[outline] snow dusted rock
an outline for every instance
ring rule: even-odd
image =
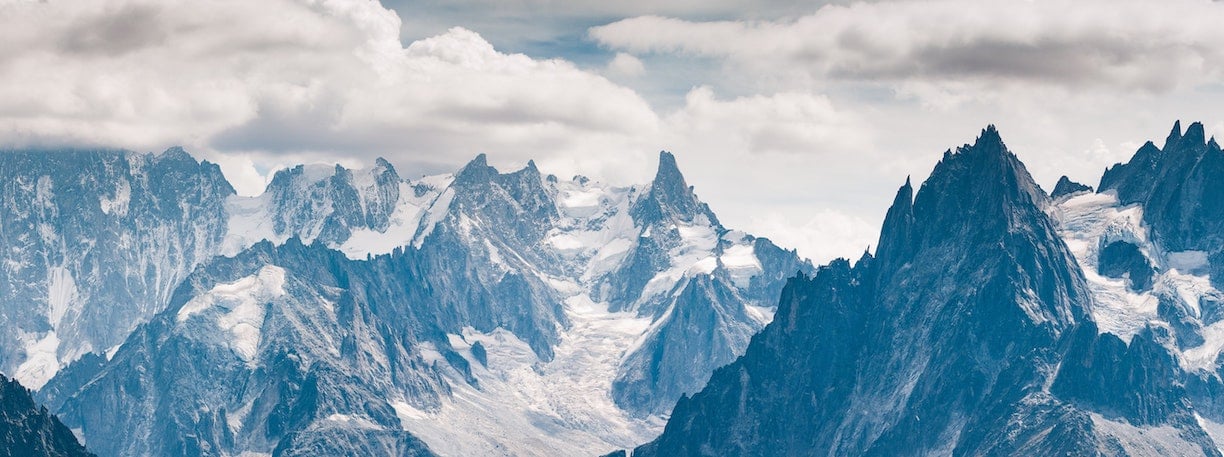
[[[50,399],[68,425],[79,430],[99,455],[236,455],[246,453],[286,455],[431,455],[427,446],[405,431],[392,404],[398,401],[420,409],[436,408],[450,389],[440,374],[456,356],[431,315],[439,310],[409,254],[385,255],[370,261],[353,261],[319,244],[304,247],[295,238],[278,247],[264,241],[234,258],[219,258],[191,276],[177,290],[168,309],[137,330],[103,367],[85,376],[71,376],[71,367],[47,387],[64,395]]]
[[[1217,444],[1219,376],[1197,375],[1187,367],[1203,363],[1215,370],[1215,352],[1178,351],[1175,336],[1157,314],[1155,304],[1141,299],[1123,282],[1095,274],[1100,249],[1122,239],[1163,262],[1170,259],[1152,250],[1141,224],[1142,210],[1120,206],[1111,195],[1083,194],[1053,206],[990,127],[972,144],[947,153],[915,197],[907,181],[886,217],[877,253],[852,264],[842,259],[820,268],[812,278],[802,277],[789,281],[774,321],[754,337],[743,357],[716,371],[703,391],[679,401],[661,437],[634,450],[633,456],[690,455],[1220,455]],[[1164,275],[1155,288],[1189,298],[1187,285],[1207,286],[1203,280]],[[1182,257],[1172,259],[1178,265],[1197,264]]]
[[[1060,177],[1050,195],[1054,199],[1058,199],[1062,197],[1084,192],[1093,192],[1092,187],[1071,180],[1065,175]]]
[[[9,457],[32,456],[65,457],[88,457],[92,456],[78,441],[71,431],[44,407],[35,403],[29,391],[15,380],[0,375],[0,456]]]
[[[392,453],[592,455],[643,441],[657,433],[662,419],[681,395],[696,391],[716,367],[734,359],[769,318],[787,276],[812,270],[809,263],[763,239],[725,228],[685,182],[671,154],[661,153],[659,177],[647,186],[615,187],[582,178],[565,181],[543,177],[533,163],[512,173],[500,173],[479,156],[455,174],[405,181],[385,160],[361,171],[335,166],[300,166],[278,172],[265,194],[255,197],[228,195],[219,200],[218,233],[209,249],[220,256],[204,262],[155,312],[161,311],[113,353],[83,355],[38,393],[95,442],[101,455],[183,453]]]
[[[226,221],[224,203],[234,192],[216,165],[197,161],[178,148],[156,155],[114,151],[11,151],[0,154],[0,171],[4,200],[0,205],[0,233],[5,241],[0,275],[0,369],[37,390],[66,363],[91,352],[103,353],[118,345],[137,325],[165,307],[172,291],[194,267],[212,258],[225,235]]]

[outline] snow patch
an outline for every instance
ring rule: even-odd
[[[1185,305],[1192,317],[1202,319],[1202,297],[1224,300],[1224,295],[1213,287],[1207,275],[1206,254],[1198,251],[1164,252],[1150,238],[1143,221],[1143,209],[1138,205],[1121,206],[1113,192],[1086,194],[1073,197],[1058,205],[1051,213],[1059,224],[1059,232],[1080,265],[1094,299],[1093,315],[1102,333],[1112,333],[1128,341],[1139,331],[1151,322],[1163,322],[1157,313],[1160,297],[1173,298]],[[1155,274],[1151,290],[1137,292],[1132,291],[1125,280],[1105,277],[1098,273],[1100,249],[1115,241],[1134,243],[1153,264]],[[1201,329],[1204,344],[1184,351],[1174,349],[1182,368],[1214,370],[1216,358],[1224,348],[1224,320]]]
[[[35,390],[41,389],[59,370],[60,364],[57,355],[60,341],[55,331],[49,331],[42,338],[35,340],[33,334],[22,333],[19,338],[25,348],[26,360],[18,366],[13,376],[26,387]]]
[[[325,421],[332,422],[337,422],[347,426],[359,429],[374,430],[379,430],[383,428],[374,423],[369,418],[358,416],[345,414],[333,413],[323,420]]]
[[[47,301],[48,307],[45,315],[53,329],[59,329],[63,319],[67,313],[79,300],[79,293],[74,279],[70,271],[63,267],[54,267],[48,270],[48,296]]]
[[[750,244],[735,244],[725,249],[718,260],[727,271],[730,278],[736,287],[744,288],[749,287],[752,278],[763,272],[763,268],[755,254],[755,247]]]
[[[439,222],[444,220],[448,213],[455,196],[455,192],[453,188],[448,187],[440,194],[431,206],[423,218],[423,222],[417,231],[412,244],[416,248],[420,248],[425,240],[432,232]]]
[[[1220,446],[1224,441],[1224,424],[1217,423],[1202,417],[1196,412],[1194,415],[1197,423],[1208,435],[1213,441],[1216,446],[1217,450],[1224,452],[1224,447]]]
[[[401,400],[391,403],[406,430],[421,438],[439,455],[599,455],[617,449],[629,448],[653,438],[662,428],[663,418],[632,418],[615,406],[610,396],[611,386],[621,359],[630,345],[650,324],[650,320],[630,313],[609,313],[606,304],[594,302],[584,293],[566,299],[564,306],[573,326],[563,334],[552,362],[541,362],[527,344],[501,327],[485,334],[468,327],[461,334],[449,336],[452,347],[471,362],[472,373],[479,379],[480,389],[471,388],[457,373],[452,373],[454,392],[436,411],[422,411]],[[470,347],[477,342],[486,348],[488,367],[481,365],[471,356]]]
[[[1090,416],[1095,430],[1100,434],[1114,439],[1101,441],[1098,445],[1103,449],[1111,449],[1115,446],[1121,446],[1127,455],[1200,455],[1204,452],[1199,446],[1182,438],[1182,432],[1178,428],[1168,425],[1164,425],[1156,427],[1142,427],[1123,422],[1109,420],[1098,413],[1092,412]]]
[[[1201,251],[1184,251],[1180,252],[1170,252],[1166,254],[1166,263],[1169,268],[1178,270],[1187,273],[1194,273],[1205,272],[1209,269],[1208,253]]]
[[[227,340],[227,345],[241,358],[249,364],[254,364],[261,333],[265,311],[264,304],[285,294],[285,270],[276,266],[268,265],[261,268],[257,274],[243,278],[231,283],[218,284],[206,293],[193,298],[181,307],[176,316],[177,322],[184,322],[193,315],[217,307],[226,309],[215,318],[217,327],[232,334],[232,339]]]
[[[122,178],[117,181],[114,196],[109,198],[105,196],[101,197],[99,202],[101,211],[105,214],[110,215],[112,214],[118,217],[124,217],[127,215],[131,196],[131,187],[129,182]]]
[[[1139,294],[1130,289],[1125,280],[1106,277],[1098,273],[1098,263],[1100,249],[1112,241],[1129,241],[1144,250],[1148,247],[1146,229],[1142,224],[1142,208],[1137,205],[1121,206],[1114,194],[1108,193],[1094,194],[1090,193],[1071,197],[1054,208],[1051,215],[1058,223],[1058,232],[1080,265],[1095,302],[1092,312],[1101,332],[1115,334],[1127,342],[1151,321],[1157,319],[1157,307],[1159,300],[1150,293]]]
[[[290,237],[286,235],[277,235],[271,208],[271,197],[267,192],[256,197],[231,196],[226,200],[225,205],[227,216],[227,232],[220,248],[220,254],[231,257],[236,255],[243,250],[261,241],[266,240],[278,245],[282,244]]]
[[[363,227],[352,230],[350,236],[338,249],[351,259],[360,260],[370,255],[378,255],[391,253],[397,248],[404,247],[412,244],[413,238],[421,224],[422,218],[440,195],[437,191],[427,192],[420,196],[415,196],[415,190],[408,182],[401,182],[399,186],[400,197],[389,219],[389,226],[382,232]]]

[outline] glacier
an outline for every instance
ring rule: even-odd
[[[225,454],[390,452],[403,455],[595,454],[641,442],[659,432],[676,398],[699,389],[713,369],[738,357],[754,333],[769,321],[786,277],[813,269],[810,263],[764,239],[725,228],[685,182],[672,154],[663,152],[657,177],[648,185],[614,186],[577,176],[567,181],[541,174],[532,161],[519,171],[500,173],[480,155],[456,173],[405,180],[382,158],[366,170],[308,164],[278,171],[261,196],[238,196],[220,179],[204,210],[190,210],[200,228],[177,249],[194,255],[157,275],[159,292],[128,311],[125,340],[82,343],[67,351],[53,331],[17,334],[28,347],[19,375],[40,381],[37,395],[85,438],[99,455],[219,452]],[[147,194],[138,183],[93,192],[92,206],[101,217],[152,218],[171,225],[184,211],[140,215]],[[69,271],[45,278],[51,321],[78,290],[77,306],[99,306]],[[185,168],[216,170],[176,149],[157,156],[108,151],[106,159],[131,164],[169,156]],[[141,234],[121,223],[110,230],[125,240]],[[45,222],[34,228],[54,234],[63,228]],[[161,229],[162,240],[177,240],[178,232]],[[126,175],[112,182],[142,183]]]

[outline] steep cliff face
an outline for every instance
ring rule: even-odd
[[[814,278],[797,278],[788,285],[775,320],[753,339],[744,357],[717,371],[703,391],[679,402],[660,438],[635,450],[634,455],[888,455],[1219,454],[1213,440],[1199,424],[1184,387],[1185,372],[1173,352],[1170,332],[1158,323],[1140,329],[1127,343],[1112,334],[1099,334],[1094,322],[1096,291],[1085,278],[1046,197],[991,126],[972,144],[946,154],[914,198],[909,182],[901,188],[885,220],[878,251],[854,264],[839,260],[819,269]]]
[[[10,457],[27,456],[70,457],[92,457],[78,441],[71,431],[44,407],[35,403],[29,391],[16,381],[0,375],[0,456]]]
[[[1144,145],[1128,163],[1116,165],[1106,171],[1101,180],[1100,191],[1115,193],[1121,205],[1138,204],[1143,207],[1143,221],[1150,227],[1153,241],[1169,252],[1201,251],[1209,261],[1213,272],[1224,272],[1224,191],[1224,181],[1218,178],[1224,174],[1224,153],[1214,138],[1206,139],[1202,123],[1192,123],[1183,134],[1179,121],[1173,128],[1163,147],[1158,149],[1150,142]],[[1224,274],[1215,274],[1211,277],[1219,289]]]
[[[178,148],[157,155],[110,151],[20,151],[0,153],[0,180],[5,200],[0,205],[0,236],[4,244],[0,289],[0,369],[38,389],[64,364],[90,352],[102,353],[118,346],[134,327],[164,307],[175,287],[198,265],[210,259],[224,237],[226,227],[225,200],[234,193],[216,165],[197,161]]]
[[[212,455],[250,452],[280,455],[363,455],[378,449],[393,451],[389,455],[430,455],[429,448],[402,428],[396,409],[436,407],[449,390],[438,371],[450,360],[464,360],[452,350],[429,314],[437,311],[412,259],[402,254],[380,257],[372,261],[353,261],[320,245],[304,246],[293,239],[279,247],[264,242],[233,258],[220,258],[192,275],[177,290],[168,309],[137,330],[103,367],[82,377],[58,376],[48,387],[67,396],[52,399],[66,422],[79,430],[101,455]]]
[[[215,235],[200,251],[193,276],[179,278],[180,288],[135,322],[142,322],[123,345],[107,353],[85,352],[37,394],[94,442],[100,455],[227,452],[319,453],[392,452],[592,454],[652,437],[678,397],[699,390],[715,367],[732,361],[770,318],[786,277],[812,268],[796,254],[745,233],[724,228],[685,182],[672,155],[662,152],[656,181],[644,186],[614,187],[577,177],[566,182],[540,173],[533,163],[515,172],[501,173],[479,156],[455,174],[405,180],[383,159],[368,169],[307,165],[279,171],[264,194],[252,198],[227,194],[216,200]],[[166,394],[185,388],[188,395]]]

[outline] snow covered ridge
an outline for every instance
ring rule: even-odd
[[[687,185],[672,154],[661,153],[659,173],[650,184],[623,187],[594,182],[580,176],[565,180],[540,173],[533,163],[511,173],[498,172],[481,155],[454,174],[404,180],[386,160],[365,169],[310,165],[281,170],[260,197],[239,197],[220,179],[203,209],[150,195],[142,183],[183,181],[186,170],[216,168],[177,151],[165,154],[178,168],[158,172],[156,180],[125,173],[123,184],[84,195],[100,220],[121,219],[127,223],[112,230],[121,241],[152,221],[171,225],[186,217],[205,227],[170,250],[194,255],[170,271],[131,269],[107,286],[120,289],[156,277],[160,295],[136,302],[135,314],[119,322],[126,333],[146,322],[162,322],[120,341],[85,347],[67,358],[55,332],[22,333],[25,374],[48,384],[44,399],[72,418],[141,428],[137,436],[178,436],[226,423],[234,436],[247,436],[266,411],[237,390],[224,402],[209,396],[154,408],[170,416],[148,418],[105,410],[112,399],[105,390],[67,398],[95,373],[105,372],[107,381],[207,385],[217,376],[251,376],[252,385],[272,386],[286,368],[286,357],[303,370],[322,360],[351,374],[343,389],[386,396],[394,416],[336,406],[303,430],[322,433],[384,434],[375,442],[412,448],[411,435],[444,454],[465,455],[511,450],[519,455],[590,454],[638,443],[656,433],[677,397],[698,390],[713,370],[739,356],[752,334],[770,320],[785,278],[812,265],[767,240],[725,228]],[[47,322],[72,321],[74,300],[89,308],[93,290],[70,268],[47,276]],[[146,453],[161,444],[106,442],[135,432],[117,429],[102,434],[95,424],[87,439],[107,449]],[[209,445],[232,453],[273,451],[273,443],[216,440]],[[368,327],[347,328],[348,313],[384,313],[394,309],[425,316],[398,319],[365,317]],[[357,272],[304,287],[323,268],[341,268]],[[425,300],[380,292],[388,287],[426,288]],[[135,404],[158,405],[157,389],[132,392]],[[110,267],[128,268],[133,256],[119,247]],[[118,318],[86,314],[85,326],[109,325]],[[53,220],[31,226],[52,235],[65,232]],[[158,228],[159,240],[182,240],[181,233]],[[308,254],[269,257],[269,249],[295,253],[309,245]],[[100,353],[62,370],[65,363],[91,351]],[[346,261],[319,260],[319,251],[335,253]],[[137,163],[132,155],[116,154],[115,163]],[[407,339],[386,347],[388,334]],[[201,198],[184,194],[179,200],[196,203]],[[143,212],[154,199],[159,213]],[[87,410],[114,417],[81,416]],[[375,348],[358,342],[373,337]],[[211,411],[200,416],[183,409]],[[181,360],[197,360],[182,370]]]

